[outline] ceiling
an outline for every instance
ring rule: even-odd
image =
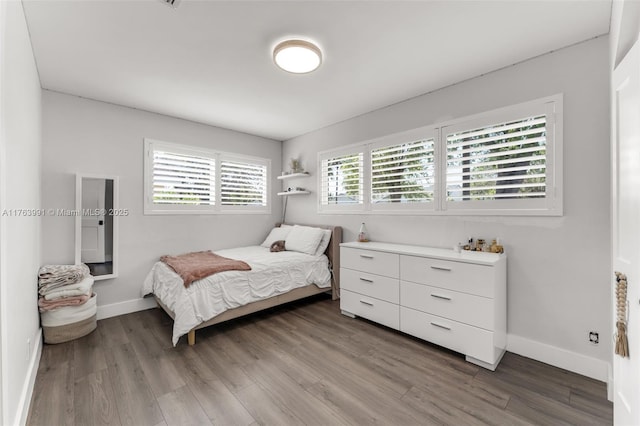
[[[176,10],[158,0],[58,1],[22,0],[41,81],[44,88],[280,140],[286,139],[482,74],[609,32],[611,0],[385,1],[221,1],[181,0]],[[272,47],[290,35],[315,40],[324,52],[324,62],[316,72],[302,75],[289,74],[276,67],[272,60]]]

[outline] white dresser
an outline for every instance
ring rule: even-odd
[[[359,316],[467,355],[465,360],[494,371],[504,353],[506,345],[506,255],[476,252],[466,252],[456,253],[452,250],[376,242],[360,243],[341,243],[341,309],[343,314],[353,317]]]

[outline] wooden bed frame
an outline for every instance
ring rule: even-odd
[[[332,233],[330,241],[325,253],[329,260],[330,267],[332,271],[332,277],[331,288],[319,288],[314,285],[310,285],[294,289],[286,293],[274,296],[267,299],[256,301],[249,304],[228,310],[195,327],[187,333],[188,343],[190,346],[195,344],[195,331],[206,327],[266,309],[304,298],[314,295],[327,292],[331,289],[333,301],[340,297],[340,244],[342,241],[342,228],[338,226],[312,225],[304,225],[325,229],[330,229]],[[158,297],[154,295],[156,302],[171,318],[175,320],[175,313],[166,306]]]

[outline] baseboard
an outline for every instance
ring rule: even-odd
[[[604,382],[607,382],[609,378],[608,371],[608,363],[599,359],[590,357],[567,350],[546,344],[528,339],[515,335],[509,334],[507,337],[507,351],[530,358],[570,371]]]
[[[24,386],[22,391],[17,409],[17,412],[19,421],[17,424],[22,425],[26,425],[29,411],[37,374],[42,352],[43,341],[42,336],[42,328],[39,328],[35,336],[35,341],[34,339],[35,346],[31,356]]]
[[[613,402],[614,400],[614,394],[613,396],[614,389],[613,385],[614,385],[612,364],[608,362],[607,367],[608,372],[607,391],[607,397],[609,401]]]
[[[130,313],[149,309],[157,307],[157,305],[154,298],[150,297],[151,298],[141,298],[105,305],[99,305],[97,308],[97,320],[99,320]]]

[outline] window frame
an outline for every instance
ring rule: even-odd
[[[321,152],[318,153],[318,192],[317,203],[318,211],[324,213],[330,213],[363,212],[367,203],[366,191],[365,189],[367,184],[366,171],[368,167],[366,155],[366,145],[360,143],[333,150]],[[322,189],[323,169],[323,161],[333,158],[350,155],[359,155],[360,153],[363,157],[362,176],[362,185],[361,190],[362,194],[362,203],[331,204],[323,204],[323,193]]]
[[[440,185],[442,197],[441,202],[441,208],[444,214],[469,215],[487,215],[562,216],[563,212],[562,193],[563,180],[562,169],[562,118],[563,100],[561,94],[483,113],[451,122],[441,127],[441,146],[443,154],[440,158],[441,174]],[[545,175],[546,194],[544,198],[530,199],[505,199],[450,201],[447,198],[447,134],[477,129],[539,115],[545,115],[546,121],[546,144]]]
[[[391,213],[413,213],[417,212],[422,213],[439,211],[441,187],[438,184],[439,179],[438,162],[440,147],[437,127],[433,126],[427,126],[408,131],[394,134],[373,140],[367,143],[367,151],[369,170],[365,169],[365,176],[368,176],[368,195],[365,191],[365,199],[368,199],[369,204],[369,208],[372,212]],[[426,203],[373,203],[373,197],[372,184],[373,180],[372,153],[376,149],[395,146],[420,140],[430,140],[433,139],[434,147],[434,159],[433,163],[434,169],[433,201]]]
[[[243,155],[194,146],[169,142],[144,137],[143,187],[143,215],[200,215],[223,214],[271,214],[271,160],[266,158]],[[154,149],[159,149],[182,155],[189,155],[208,158],[214,160],[215,165],[214,192],[214,205],[162,204],[153,203],[153,155]],[[266,166],[265,182],[266,186],[266,206],[246,205],[239,206],[221,205],[221,163],[224,160],[253,163]]]
[[[397,133],[329,150],[318,152],[318,214],[370,214],[462,216],[466,215],[489,216],[563,216],[563,97],[562,93],[530,101],[407,131]],[[477,129],[511,121],[545,114],[546,121],[545,198],[454,201],[447,201],[447,136],[452,130],[461,131]],[[433,134],[434,144],[434,203],[372,203],[372,172],[371,151],[380,147],[397,145],[421,139],[430,139]],[[322,204],[322,163],[324,159],[345,155],[359,149],[363,152],[363,203],[358,205],[338,204],[328,206]]]

